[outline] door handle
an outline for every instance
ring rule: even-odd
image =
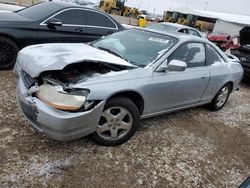
[[[206,79],[208,77],[201,77],[201,79]]]

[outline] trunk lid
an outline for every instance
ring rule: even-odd
[[[30,21],[29,19],[22,16],[14,12],[6,11],[0,11],[0,22],[11,22],[26,21]]]

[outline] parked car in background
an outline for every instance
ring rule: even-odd
[[[240,47],[238,36],[234,35],[227,34],[223,33],[211,33],[207,35],[208,40],[209,40],[217,45],[221,50],[225,51],[229,49],[235,49]]]
[[[146,26],[146,28],[153,29],[155,30],[167,32],[168,31],[172,32],[174,31],[187,34],[199,37],[202,37],[202,35],[198,30],[194,29],[194,28],[179,24],[175,23],[163,22],[162,23],[158,23]]]
[[[0,69],[9,69],[14,65],[18,51],[24,47],[29,45],[43,43],[68,42],[70,43],[87,42],[93,41],[103,36],[111,34],[118,31],[124,30],[124,27],[107,14],[94,9],[84,7],[68,3],[56,2],[47,2],[34,5],[15,12],[0,12]]]
[[[178,33],[166,32],[144,29],[132,29],[112,34],[91,44],[93,45],[79,44],[45,44],[30,46],[25,48],[19,52],[15,69],[17,80],[17,100],[24,115],[36,128],[54,139],[63,140],[70,140],[90,135],[97,144],[112,146],[122,144],[132,137],[138,128],[140,119],[147,118],[178,110],[206,104],[213,110],[219,110],[225,105],[231,92],[237,90],[241,81],[243,73],[242,66],[229,58],[217,47],[208,40]]]
[[[240,44],[241,44],[240,48],[230,50],[231,54],[232,54],[237,57],[240,61],[240,62],[243,67],[244,71],[244,75],[245,77],[250,78],[250,27],[244,27],[240,32]]]
[[[62,2],[73,3],[78,5],[89,6],[95,8],[97,8],[99,4],[95,3],[92,2],[94,1],[82,0],[46,0],[43,2],[50,2],[48,1],[58,2]]]
[[[250,176],[238,187],[241,188],[250,188]]]

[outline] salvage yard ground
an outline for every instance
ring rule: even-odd
[[[142,121],[139,131],[130,141],[119,147],[109,148],[95,145],[89,139],[85,138],[70,142],[62,142],[54,141],[37,132],[26,122],[16,106],[15,93],[15,80],[12,71],[1,71],[0,77],[0,187],[40,187],[44,186],[53,187],[145,187],[237,187],[250,173],[250,84],[248,80],[244,82],[240,91],[232,94],[229,101],[220,112],[211,112],[203,107],[178,112]]]

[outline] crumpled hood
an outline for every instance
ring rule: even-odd
[[[18,66],[32,77],[38,77],[42,72],[50,70],[61,70],[69,64],[78,63],[86,61],[101,62],[112,64],[125,66],[130,67],[135,67],[135,66],[120,58],[105,51],[101,50],[95,48],[82,43],[73,44],[63,43],[55,43],[53,44],[43,44],[30,46],[23,49],[18,53],[17,62],[17,66]]]

